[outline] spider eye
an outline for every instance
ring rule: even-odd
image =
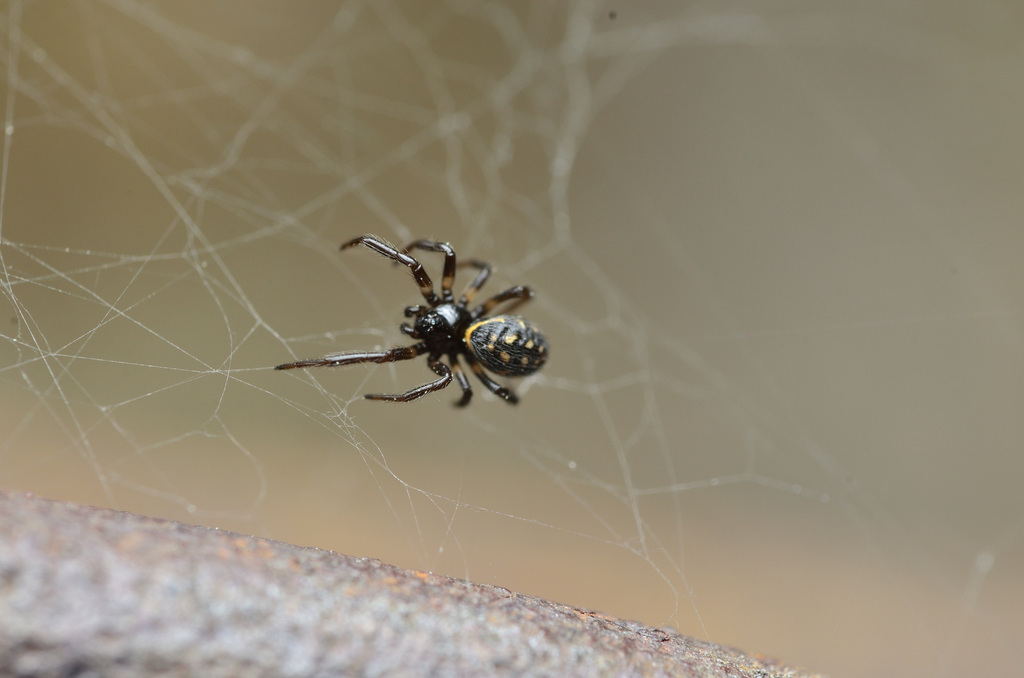
[[[465,335],[465,341],[471,352],[488,370],[503,376],[526,376],[540,369],[546,362],[548,355],[547,342],[537,327],[522,317],[516,316],[499,316],[479,321],[468,328]]]
[[[443,320],[434,313],[430,313],[417,319],[415,325],[420,334],[424,336],[429,336],[436,333],[439,329],[443,328],[445,324]]]
[[[431,309],[415,319],[415,329],[419,337],[427,340],[448,342],[457,341],[457,325],[461,322],[465,322],[464,317],[465,312],[450,303]]]

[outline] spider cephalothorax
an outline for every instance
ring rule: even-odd
[[[491,269],[487,263],[473,259],[457,264],[455,252],[448,243],[417,239],[401,250],[374,235],[364,235],[342,244],[341,250],[360,244],[410,269],[427,305],[408,306],[403,313],[414,321],[400,325],[401,332],[419,341],[413,346],[392,348],[384,351],[340,353],[275,366],[279,370],[310,367],[347,365],[366,362],[387,363],[411,359],[426,353],[428,365],[439,378],[401,394],[366,394],[367,399],[407,402],[448,386],[454,378],[462,389],[462,398],[455,404],[462,406],[468,404],[473,392],[459,362],[460,355],[480,381],[492,392],[513,404],[519,400],[515,394],[489,377],[484,368],[500,375],[512,377],[529,375],[542,367],[548,356],[547,343],[537,327],[522,317],[509,315],[489,316],[490,312],[502,302],[511,302],[505,310],[510,311],[533,297],[533,291],[524,286],[514,286],[492,297],[472,310],[468,308],[476,294],[490,276]],[[445,257],[440,297],[435,293],[432,281],[421,264],[408,253],[414,249],[443,253]],[[451,289],[458,266],[470,266],[480,271],[456,302]],[[450,367],[440,360],[447,356]]]

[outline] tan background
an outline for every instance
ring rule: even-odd
[[[416,3],[133,2],[13,2],[0,9],[5,127],[0,204],[0,486],[232,529],[464,577],[660,625],[841,676],[1015,673],[1024,629],[1024,378],[1024,125],[1024,12],[1013,2]],[[418,298],[407,274],[364,251],[337,253],[338,243],[365,231],[399,241],[433,236],[498,267],[488,291],[528,282],[539,295],[524,311],[548,333],[553,359],[540,376],[517,385],[523,402],[515,409],[482,394],[463,412],[450,407],[456,388],[405,406],[363,401],[361,393],[409,389],[431,376],[423,363],[286,374],[265,369],[284,360],[400,342],[401,309]]]

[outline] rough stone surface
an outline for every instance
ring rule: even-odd
[[[0,492],[0,674],[7,676],[448,676],[519,675],[542,676],[805,676],[809,674],[678,634],[511,592],[505,589],[389,566],[381,562],[131,514],[55,502],[26,495]]]

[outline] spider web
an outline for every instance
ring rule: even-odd
[[[0,190],[0,486],[256,534],[492,583],[738,646],[837,675],[997,674],[1024,661],[1024,504],[1022,494],[1021,185],[1020,11],[1001,3],[688,3],[155,2],[84,0],[76,3],[12,2],[0,9],[5,130]],[[522,403],[512,409],[477,386],[470,408],[455,410],[455,387],[404,406],[364,401],[362,393],[402,391],[433,378],[424,361],[285,374],[268,368],[293,359],[409,343],[398,330],[402,308],[419,298],[407,272],[361,249],[339,254],[338,243],[368,231],[399,243],[433,237],[496,267],[484,294],[526,283],[539,293],[522,311],[546,331],[553,357],[542,373],[514,384]],[[437,281],[441,257],[417,253]]]

